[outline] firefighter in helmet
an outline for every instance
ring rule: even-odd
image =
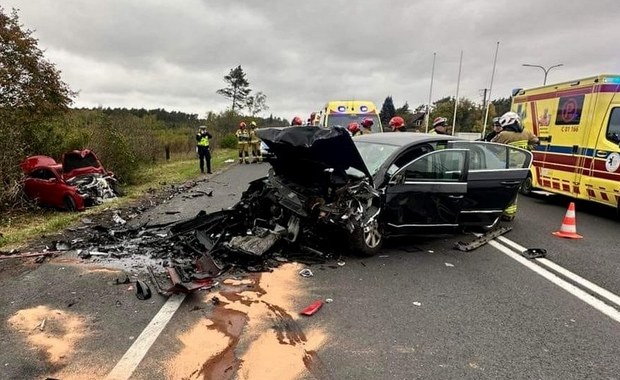
[[[362,134],[358,123],[356,122],[352,122],[348,124],[347,129],[353,137],[359,134]]]
[[[433,129],[429,130],[429,134],[437,134],[446,135],[448,134],[447,129],[448,127],[447,122],[447,118],[443,117],[436,117],[433,121],[433,125],[432,123]]]
[[[237,138],[238,145],[239,159],[239,163],[243,163],[250,164],[249,159],[248,146],[250,142],[250,135],[246,127],[246,123],[242,121],[239,126],[235,134]]]
[[[389,124],[393,132],[405,132],[406,130],[405,126],[405,122],[403,118],[399,116],[395,116],[390,119]]]
[[[257,124],[254,120],[250,124],[250,128],[249,132],[250,140],[249,144],[251,148],[252,158],[253,158],[252,162],[255,163],[259,162],[262,160],[260,148],[260,140],[256,133]]]
[[[485,136],[483,140],[486,141],[490,141],[502,131],[502,128],[499,122],[500,117],[494,117],[492,120],[492,126],[493,130]]]
[[[505,144],[525,149],[529,149],[534,145],[538,144],[539,138],[529,131],[523,129],[519,115],[514,112],[507,112],[499,118],[499,123],[503,130],[495,136],[491,141],[493,142]],[[515,197],[511,204],[505,209],[502,216],[502,220],[511,221],[515,218],[517,210],[517,198],[515,194]]]
[[[291,122],[291,126],[302,126],[303,124],[302,120],[299,116],[295,116],[292,120]]]
[[[360,124],[361,126],[360,133],[363,135],[372,133],[372,127],[374,123],[372,119],[373,118],[367,117],[362,120]]]

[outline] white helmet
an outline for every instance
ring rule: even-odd
[[[499,118],[499,123],[503,129],[504,128],[511,125],[516,124],[519,126],[521,125],[521,120],[518,114],[514,112],[507,112]]]

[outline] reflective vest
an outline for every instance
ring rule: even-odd
[[[208,136],[199,134],[200,139],[198,140],[197,145],[200,147],[208,147],[209,145],[209,140]]]

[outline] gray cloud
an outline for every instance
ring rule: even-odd
[[[460,50],[464,51],[460,95],[481,102],[479,90],[489,86],[496,42],[501,41],[493,93],[493,98],[509,96],[511,88],[536,86],[542,83],[543,72],[539,69],[522,67],[522,63],[548,65],[562,63],[566,66],[550,71],[549,82],[569,80],[605,72],[619,72],[620,53],[611,43],[620,33],[616,19],[620,6],[616,0],[578,1],[571,0],[523,1],[443,0],[403,1],[331,1],[297,2],[282,0],[260,2],[248,0],[231,2],[189,0],[177,3],[164,0],[134,1],[111,0],[103,2],[72,0],[5,0],[5,8],[20,8],[21,21],[35,32],[48,58],[62,70],[63,79],[81,93],[76,100],[76,106],[160,107],[203,115],[208,110],[221,111],[229,104],[214,91],[224,86],[223,77],[232,66],[242,65],[254,90],[266,92],[272,113],[288,118],[295,114],[306,115],[332,98],[369,98],[380,106],[385,96],[392,95],[398,107],[407,100],[412,107],[427,102],[433,53],[437,53],[433,100],[455,94]]]

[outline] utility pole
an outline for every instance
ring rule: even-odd
[[[483,111],[486,110],[487,104],[487,94],[489,89],[485,88],[480,90],[482,92],[483,96],[482,109]],[[482,122],[484,123],[485,116],[484,111],[482,117],[483,115]]]

